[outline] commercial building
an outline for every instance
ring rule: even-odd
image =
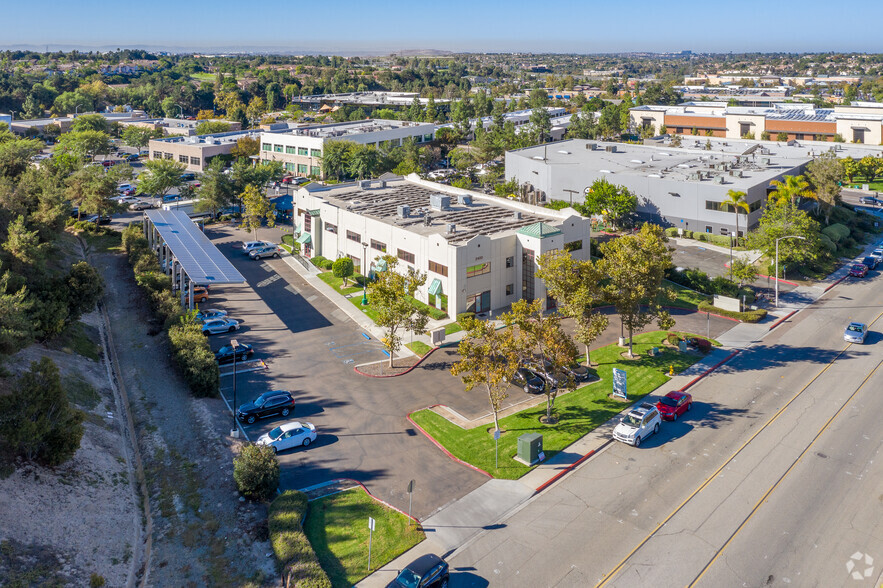
[[[181,135],[186,136],[192,136],[196,135],[196,127],[207,120],[191,120],[175,118],[145,118],[143,119],[124,120],[119,123],[124,127],[132,125],[155,130],[162,130],[163,134],[167,136]],[[241,123],[237,121],[233,121],[218,119],[213,119],[207,122],[221,122],[229,125],[229,131],[237,131],[241,130]]]
[[[150,140],[148,146],[149,160],[171,159],[185,165],[188,171],[201,172],[205,170],[213,158],[218,156],[229,155],[239,139],[247,137],[258,140],[268,131],[260,130],[246,130],[206,135],[178,136]],[[278,132],[283,131],[269,131],[269,133]]]
[[[551,128],[550,135],[552,140],[560,140],[563,136],[566,130],[570,125],[571,114],[567,114],[566,109],[561,107],[545,107],[550,116]],[[516,132],[522,132],[529,124],[533,109],[526,109],[504,113],[503,118],[504,124],[510,121],[514,125]],[[487,116],[485,117],[470,119],[470,126],[473,131],[481,124],[482,128],[489,129],[493,124],[493,116]],[[456,127],[454,123],[446,123],[438,126],[438,128],[448,127],[452,128]],[[470,133],[470,137],[475,136]]]
[[[350,257],[361,274],[386,270],[383,255],[395,256],[402,267],[412,267],[427,274],[426,284],[414,295],[417,299],[445,311],[451,316],[467,311],[482,313],[503,308],[520,299],[544,299],[547,308],[554,306],[554,300],[548,299],[544,284],[536,276],[536,258],[548,251],[565,248],[578,258],[585,258],[589,252],[590,222],[571,209],[555,211],[427,182],[414,175],[404,179],[394,176],[385,179],[327,186],[315,183],[297,189],[293,197],[295,232],[306,257],[321,255],[330,259]]]
[[[317,110],[323,105],[344,105],[361,106],[375,108],[399,108],[411,106],[416,97],[424,107],[428,104],[429,98],[420,98],[419,93],[412,92],[366,91],[364,92],[356,92],[332,94],[323,94],[292,97],[292,103],[301,106]],[[437,108],[447,109],[450,99],[434,99]]]
[[[64,133],[69,131],[75,118],[87,114],[98,114],[104,117],[110,123],[116,122],[122,124],[127,122],[147,119],[146,113],[140,110],[131,110],[127,112],[103,112],[99,113],[89,112],[72,113],[65,116],[37,119],[13,119],[10,124],[10,130],[19,135],[42,134],[48,125],[53,125],[57,128],[57,132]]]
[[[330,141],[349,141],[365,145],[372,145],[379,148],[392,148],[401,145],[403,140],[412,139],[418,143],[431,142],[434,138],[436,127],[433,123],[372,119],[324,125],[303,126],[280,133],[275,131],[269,132],[261,136],[261,146],[260,157],[261,161],[281,161],[288,172],[304,176],[322,177],[321,162],[325,144]]]
[[[744,107],[730,106],[725,102],[691,102],[673,106],[644,105],[629,109],[633,124],[639,128],[651,128],[658,133],[664,125],[668,133],[689,135],[694,134],[735,139],[746,137],[761,139],[766,132],[771,140],[775,140],[781,135],[787,136],[787,140],[808,140],[831,141],[838,139],[846,142],[879,145],[883,140],[883,103],[858,102],[829,109],[816,108],[809,103],[777,103],[767,107]]]

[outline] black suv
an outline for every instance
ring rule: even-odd
[[[395,579],[387,585],[387,588],[447,588],[449,579],[449,566],[443,559],[433,554],[427,554],[418,558],[401,571]]]
[[[528,368],[521,367],[516,370],[511,379],[511,383],[516,386],[523,388],[526,393],[533,394],[543,393],[545,389],[545,380],[539,374]]]
[[[289,392],[278,390],[263,393],[251,403],[247,403],[240,406],[237,411],[237,418],[241,421],[252,425],[257,419],[272,416],[277,414],[286,417],[294,410],[295,405],[295,401]]]
[[[234,355],[234,348],[231,346],[222,346],[215,354],[215,358],[219,364],[230,363],[233,361]],[[246,344],[239,344],[235,349],[235,357],[237,361],[241,361],[254,354],[253,346]]]

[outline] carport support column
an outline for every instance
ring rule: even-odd
[[[189,290],[188,301],[188,309],[193,311],[194,307],[194,288],[193,281],[188,277]]]
[[[183,308],[185,305],[184,275],[183,268],[179,262],[178,265],[178,274],[179,278],[178,282],[180,285],[181,291],[180,289],[181,295],[181,304]],[[192,296],[192,287],[190,293]]]

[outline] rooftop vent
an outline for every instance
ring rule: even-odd
[[[596,143],[592,143],[590,142],[585,144],[585,146],[587,150],[591,150],[593,151],[595,150],[597,146]]]
[[[616,145],[609,145],[605,147],[605,151],[611,153],[615,153],[617,152],[617,148]]]
[[[519,211],[515,211],[513,214],[513,219],[516,220],[521,220],[522,218],[522,213]]]
[[[371,181],[369,180],[360,180],[358,184],[361,190],[365,190],[370,189],[371,185]]]
[[[451,199],[450,195],[439,194],[441,193],[430,194],[430,206],[433,210],[437,210],[444,211],[450,209]]]
[[[467,194],[460,194],[459,197],[459,204],[465,206],[471,206],[472,202],[472,196]]]
[[[399,205],[397,208],[397,214],[399,218],[408,218],[410,215],[410,207],[407,205]]]
[[[720,184],[724,184],[724,176],[720,175],[721,176],[715,176],[714,179],[714,183]]]
[[[431,214],[427,213],[425,213],[423,219],[423,224],[428,227],[432,225],[432,218]]]
[[[766,157],[764,157],[760,159],[761,166],[762,165],[766,166],[770,164],[770,158]]]
[[[448,224],[447,227],[447,233],[450,234],[455,234],[456,232],[456,225],[454,224]]]

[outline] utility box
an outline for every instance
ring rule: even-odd
[[[517,445],[517,450],[516,459],[521,462],[527,465],[533,465],[541,460],[541,454],[543,453],[542,440],[542,435],[537,433],[529,433],[518,436]]]

